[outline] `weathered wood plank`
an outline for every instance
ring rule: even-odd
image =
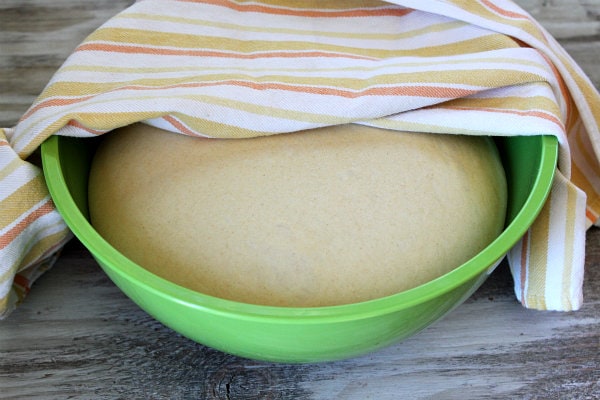
[[[588,275],[586,279],[586,305],[578,313],[543,313],[525,310],[513,300],[506,265],[502,265],[473,297],[447,317],[413,338],[375,353],[351,360],[315,365],[291,365],[256,362],[224,354],[189,341],[157,322],[140,310],[111,283],[76,241],[69,245],[56,269],[42,278],[21,309],[2,324],[0,339],[0,381],[4,396],[58,398],[71,394],[113,398],[127,395],[133,398],[185,398],[201,393],[203,398],[253,398],[269,394],[275,398],[364,398],[376,394],[378,398],[428,398],[442,395],[446,398],[464,398],[466,390],[472,398],[510,398],[533,396],[552,398],[561,393],[577,393],[583,398],[599,392],[600,369],[598,351],[600,340],[600,253],[599,249],[600,230],[594,229],[588,237]]]

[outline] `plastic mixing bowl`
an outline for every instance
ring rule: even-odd
[[[506,227],[499,237],[477,255],[451,272],[418,287],[379,299],[346,305],[308,308],[277,307],[248,304],[216,298],[184,288],[155,275],[128,259],[105,241],[88,221],[87,198],[87,182],[90,164],[98,139],[53,136],[42,144],[43,167],[49,189],[57,208],[75,235],[87,248],[103,269],[119,288],[145,311],[169,327],[193,340],[216,349],[249,358],[283,362],[315,362],[353,357],[384,347],[413,335],[442,317],[469,297],[482,283],[511,247],[519,240],[536,218],[548,195],[556,166],[558,149],[557,138],[544,136],[511,137],[495,139],[501,154],[508,182],[508,206]]]

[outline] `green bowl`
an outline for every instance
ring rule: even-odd
[[[89,223],[87,205],[87,182],[90,164],[98,139],[53,136],[42,144],[43,167],[49,189],[57,208],[75,235],[86,247],[116,285],[144,310],[167,326],[193,340],[219,350],[248,358],[282,362],[316,362],[354,357],[384,347],[413,335],[442,317],[469,297],[482,283],[511,247],[519,240],[536,218],[548,195],[557,162],[558,145],[555,137],[537,136],[496,138],[507,176],[509,198],[506,228],[496,240],[469,261],[447,274],[420,286],[391,296],[348,305],[307,308],[291,308],[253,305],[216,298],[184,288],[155,275],[128,259],[105,241]]]

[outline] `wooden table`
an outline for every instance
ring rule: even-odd
[[[183,399],[193,398],[248,399],[262,398],[277,399],[464,399],[468,398],[529,399],[600,399],[600,229],[593,229],[588,233],[585,286],[585,304],[580,311],[571,313],[541,312],[526,310],[515,301],[507,266],[503,263],[470,299],[447,317],[411,339],[364,357],[331,363],[300,365],[275,364],[242,359],[193,343],[155,321],[126,298],[106,277],[82,245],[75,240],[67,246],[56,266],[36,283],[31,293],[17,311],[0,324],[0,399],[64,398]],[[111,16],[130,4],[131,0],[3,0],[0,7],[0,126],[12,126],[34,99],[63,60],[86,35]],[[600,87],[600,0],[519,0],[520,4],[527,9],[554,34]]]

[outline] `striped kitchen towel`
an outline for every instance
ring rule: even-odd
[[[7,316],[42,271],[48,268],[70,235],[47,192],[41,171],[27,159],[50,134],[90,137],[139,121],[183,134],[228,138],[254,137],[351,122],[406,131],[482,135],[555,135],[560,142],[559,163],[550,198],[535,224],[508,256],[514,277],[516,297],[528,308],[569,311],[581,307],[585,230],[597,221],[600,210],[600,96],[583,72],[549,34],[524,11],[509,0],[398,0],[394,1],[356,0],[309,1],[273,0],[146,0],[137,2],[96,30],[74,51],[15,127],[0,130],[0,314]]]

